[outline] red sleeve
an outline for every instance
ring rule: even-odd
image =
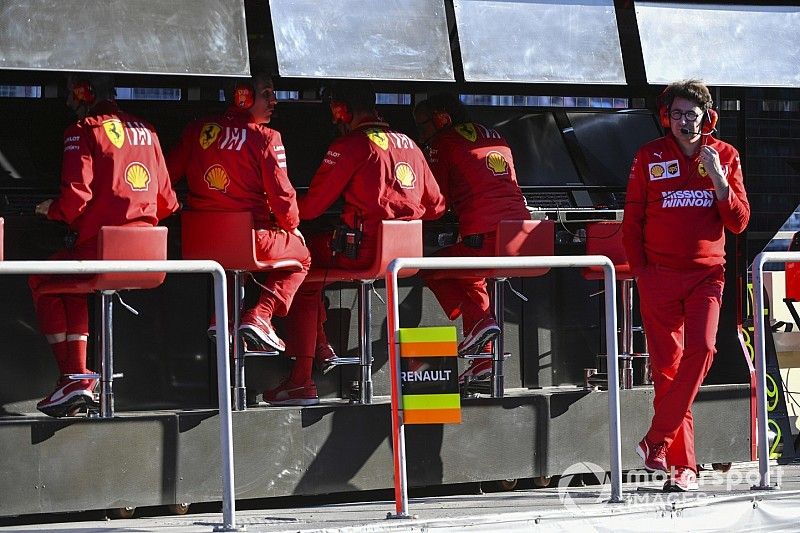
[[[641,150],[634,159],[631,170],[627,188],[623,220],[622,224],[623,242],[626,254],[632,272],[636,277],[647,264],[644,246],[644,228],[647,199],[646,190],[646,174],[643,169],[644,162],[640,162],[642,154]]]
[[[281,228],[291,232],[299,225],[299,211],[296,196],[296,191],[290,182],[287,174],[286,155],[281,136],[278,132],[274,131],[266,139],[267,144],[264,148],[264,156],[262,160],[262,180],[264,189],[266,193],[270,208]]]
[[[186,174],[188,162],[192,153],[193,143],[197,138],[195,131],[197,122],[192,122],[182,132],[179,142],[169,153],[166,159],[166,164],[171,182],[176,183],[180,181]]]
[[[740,160],[738,152],[734,150],[733,157],[729,164],[728,181],[730,189],[727,200],[717,202],[719,213],[725,228],[736,234],[741,233],[746,227],[749,221],[750,213],[750,208],[743,183],[743,176],[741,170]]]
[[[346,146],[346,142],[340,140],[331,144],[320,166],[314,175],[307,194],[299,200],[300,212],[300,218],[304,220],[312,220],[324,214],[328,209],[342,194],[360,165],[360,161],[364,161],[366,156],[359,159],[356,145]]]
[[[154,130],[152,130],[153,144],[157,166],[158,187],[157,200],[157,211],[156,215],[159,220],[166,218],[179,209],[179,204],[171,184],[170,177],[161,147],[160,142]]]
[[[79,124],[74,124],[65,131],[64,150],[61,175],[60,196],[50,205],[47,218],[71,224],[82,214],[92,197],[91,183],[93,179],[92,156],[92,148],[95,140],[91,138],[91,132],[84,128]]]
[[[422,218],[424,220],[431,220],[439,218],[446,210],[446,205],[445,198],[442,194],[438,183],[431,169],[423,161],[424,169],[424,187],[422,203],[425,208],[425,212]]]

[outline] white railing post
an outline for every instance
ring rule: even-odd
[[[46,261],[0,261],[0,274],[71,274],[86,275],[104,273],[159,272],[174,273],[209,273],[213,275],[214,284],[215,308],[217,319],[217,357],[221,458],[223,515],[223,524],[216,531],[236,531],[233,450],[229,373],[230,369],[226,327],[228,314],[227,305],[227,287],[224,270],[217,262],[206,260],[165,260],[161,261],[137,260]]]
[[[610,504],[623,502],[621,486],[622,473],[621,468],[620,404],[618,385],[618,346],[616,328],[616,278],[613,264],[607,256],[590,255],[586,256],[527,256],[505,257],[459,257],[456,262],[451,258],[397,258],[389,264],[386,274],[387,302],[387,332],[391,373],[392,436],[396,514],[389,513],[389,518],[408,518],[407,476],[403,412],[401,399],[399,333],[398,273],[404,269],[415,269],[424,270],[439,269],[454,270],[552,268],[569,268],[599,266],[604,269],[604,290],[606,325],[606,341],[608,358],[609,406],[609,431],[611,486]]]
[[[753,490],[773,490],[777,487],[770,484],[769,459],[768,424],[768,416],[766,390],[766,361],[765,338],[768,330],[764,321],[763,270],[765,264],[772,262],[780,263],[795,262],[800,262],[800,252],[762,252],[754,258],[752,274],[754,307],[753,312],[756,380],[757,420],[757,449],[760,481],[758,485],[751,486]]]

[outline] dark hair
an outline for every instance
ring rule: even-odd
[[[421,111],[430,114],[437,112],[444,112],[450,115],[453,124],[462,124],[470,121],[466,106],[462,103],[457,95],[453,93],[439,93],[431,96],[427,99],[417,104],[415,111]]]
[[[709,89],[702,81],[693,79],[675,82],[667,86],[662,95],[662,103],[668,110],[676,98],[683,98],[694,102],[705,111],[712,108],[713,102]]]
[[[99,73],[75,73],[67,75],[67,84],[68,86],[80,83],[87,83],[90,85],[96,101],[111,100],[115,99],[116,95],[114,78],[111,74]]]
[[[250,84],[254,89],[259,82],[273,86],[273,75],[269,72],[264,71],[262,72],[257,72],[252,74],[250,78],[227,79],[223,87],[225,91],[226,98],[229,102],[233,100],[233,94],[236,87],[243,84]]]
[[[327,86],[323,90],[322,97],[323,101],[328,102],[335,100],[343,101],[347,103],[351,112],[362,112],[371,113],[375,112],[375,102],[376,94],[373,86],[370,81],[344,81],[334,82]]]

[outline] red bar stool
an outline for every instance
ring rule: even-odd
[[[614,221],[593,222],[586,225],[586,255],[603,255],[608,257],[614,265],[617,280],[619,284],[620,302],[622,310],[621,325],[620,359],[622,363],[621,367],[623,371],[622,382],[622,387],[628,389],[632,388],[634,380],[633,375],[633,364],[634,358],[641,358],[643,362],[643,373],[646,377],[649,357],[646,353],[634,354],[633,343],[634,330],[643,332],[642,328],[633,326],[633,299],[634,277],[630,270],[622,240],[622,223]],[[604,278],[602,267],[589,267],[582,270],[583,277],[588,280],[600,280]]]
[[[130,273],[107,273],[77,278],[55,279],[42,285],[39,290],[45,294],[87,293],[98,292],[101,298],[101,318],[102,328],[98,335],[96,350],[101,366],[101,373],[71,374],[69,379],[100,379],[100,418],[111,418],[114,414],[113,380],[124,376],[113,372],[113,295],[122,290],[149,289],[161,286],[167,274],[155,272],[132,272]],[[167,235],[168,231],[166,227],[123,227],[103,226],[98,237],[98,260],[167,260]]]
[[[245,358],[249,356],[276,356],[279,352],[246,351],[239,330],[244,300],[245,276],[252,272],[266,272],[280,270],[301,271],[303,267],[299,261],[292,259],[281,259],[259,260],[256,253],[256,233],[251,212],[202,211],[184,211],[181,216],[182,226],[182,256],[186,259],[206,259],[216,261],[233,276],[233,307],[232,311],[233,325],[232,337],[234,364],[234,410],[246,410]]]
[[[494,316],[502,332],[493,344],[492,354],[478,354],[462,356],[467,359],[492,359],[492,378],[490,392],[492,397],[501,399],[504,395],[504,342],[503,335],[505,302],[503,284],[508,282],[508,277],[538,277],[546,274],[551,268],[532,268],[528,269],[490,269],[470,271],[442,271],[432,276],[444,279],[458,277],[484,277],[492,288],[491,294]],[[554,222],[547,220],[520,220],[518,221],[501,221],[496,228],[495,257],[530,256],[554,256]],[[526,297],[519,295],[526,301]]]
[[[358,318],[359,330],[359,357],[337,357],[331,364],[336,365],[361,365],[361,377],[359,383],[359,402],[363,404],[371,404],[373,399],[372,366],[372,348],[369,334],[371,325],[371,297],[375,281],[384,277],[389,263],[396,258],[422,257],[423,250],[422,237],[422,222],[418,220],[410,221],[386,220],[381,223],[378,232],[377,247],[374,261],[368,268],[359,271],[340,269],[311,268],[306,281],[330,283],[341,282],[355,282],[359,284],[358,302],[359,312]],[[403,270],[400,277],[409,277],[414,275],[416,270]]]

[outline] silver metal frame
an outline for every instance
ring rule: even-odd
[[[754,310],[753,308],[756,382],[757,418],[757,445],[760,479],[759,484],[752,486],[752,490],[773,490],[779,487],[770,484],[769,459],[768,424],[766,389],[766,363],[765,338],[766,332],[764,320],[763,267],[767,263],[777,263],[800,262],[800,252],[764,252],[756,255],[752,268]]]
[[[623,503],[622,495],[619,378],[616,309],[616,277],[613,263],[608,257],[599,255],[583,256],[520,256],[516,257],[460,258],[456,262],[451,258],[397,258],[388,265],[386,276],[387,300],[387,324],[391,373],[391,394],[393,451],[396,515],[389,514],[388,518],[409,518],[408,509],[407,478],[404,425],[404,415],[401,403],[399,341],[398,273],[404,269],[432,270],[437,269],[473,269],[578,268],[596,266],[602,267],[604,272],[604,291],[606,326],[606,346],[608,361],[609,433],[611,486],[610,503]]]
[[[230,366],[226,327],[228,319],[226,278],[224,269],[216,261],[202,260],[128,261],[100,260],[91,261],[0,261],[0,275],[39,274],[83,274],[148,272],[187,273],[207,273],[212,274],[214,281],[215,310],[217,318],[217,363],[220,424],[220,441],[222,481],[223,523],[216,531],[238,531],[235,521],[235,507],[233,445],[231,417],[231,395],[229,379]]]

